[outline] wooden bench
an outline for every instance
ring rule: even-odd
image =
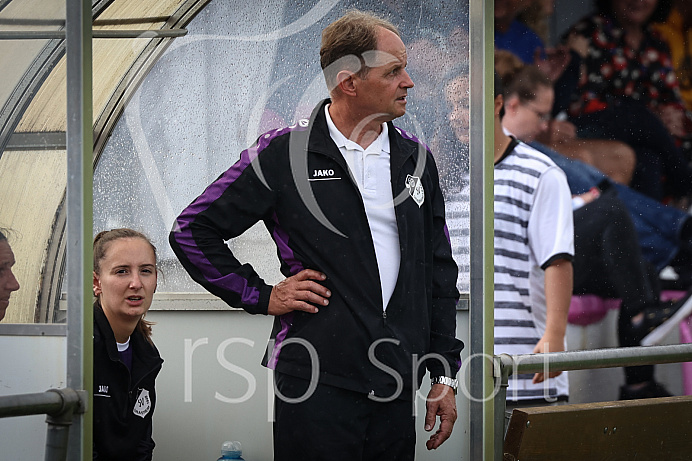
[[[531,461],[536,460],[557,461],[578,460],[583,461],[642,460],[661,461],[692,460],[692,396],[648,399],[514,409],[508,426],[504,444],[504,461]]]

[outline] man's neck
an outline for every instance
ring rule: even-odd
[[[501,127],[496,126],[494,140],[495,140],[494,153],[494,164],[496,164],[502,157],[506,151],[511,141],[511,138],[505,134]]]
[[[330,116],[334,124],[339,131],[350,140],[356,143],[365,149],[375,141],[382,131],[382,121],[375,119],[367,120],[372,117],[362,116],[354,116],[352,111],[346,106],[332,102],[328,108]]]

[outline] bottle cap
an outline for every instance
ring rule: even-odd
[[[241,443],[237,441],[227,441],[222,444],[222,455],[233,455],[242,456],[242,450]]]

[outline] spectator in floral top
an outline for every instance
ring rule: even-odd
[[[570,106],[570,115],[578,128],[580,136],[613,139],[625,142],[636,151],[637,165],[631,186],[660,201],[665,197],[682,198],[690,196],[692,191],[692,172],[673,137],[685,135],[683,125],[684,109],[667,46],[650,27],[650,22],[665,16],[668,2],[653,0],[596,0],[597,13],[583,19],[570,30],[568,36],[581,35],[589,41],[588,51],[582,56],[581,76]]]
[[[553,0],[494,0],[496,63],[500,59],[510,66],[520,65],[533,63],[552,81],[555,94],[555,102],[550,112],[544,115],[548,128],[542,136],[541,142],[570,158],[580,160],[597,168],[616,182],[627,185],[631,182],[636,162],[635,152],[627,145],[617,141],[597,139],[578,139],[575,126],[564,118],[571,94],[576,90],[581,58],[588,48],[588,40],[575,34],[566,39],[566,43],[555,48],[546,49],[543,42],[532,28],[519,19],[520,15],[533,14],[532,24],[536,25],[534,20],[540,16],[547,18],[553,12]]]

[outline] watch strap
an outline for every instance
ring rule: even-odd
[[[457,393],[458,383],[458,379],[452,378],[445,376],[437,376],[431,378],[431,385],[436,384],[443,384],[448,386],[453,389],[455,394]]]

